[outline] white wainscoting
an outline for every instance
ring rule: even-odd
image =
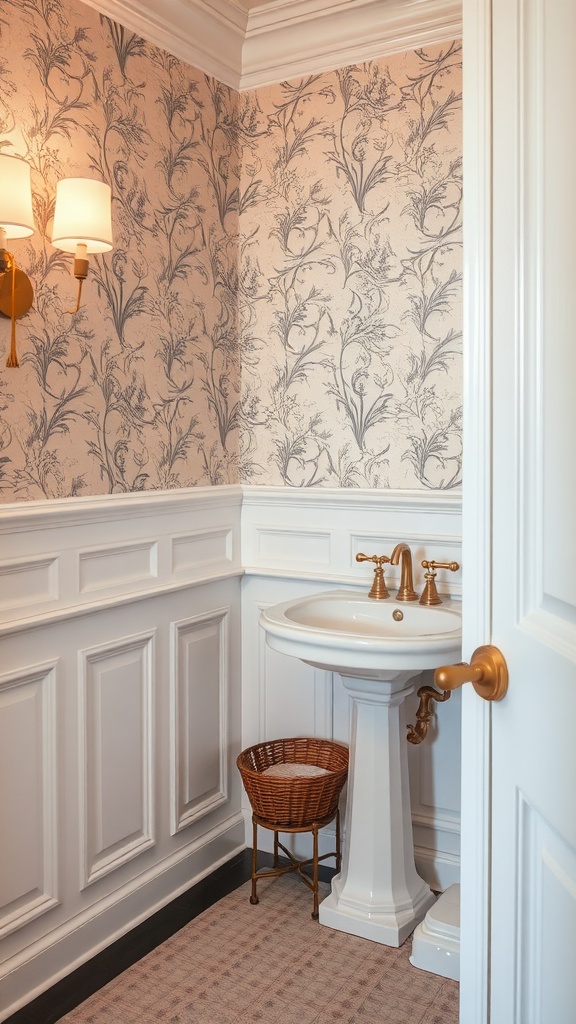
[[[178,832],[228,800],[228,715],[229,673],[228,608],[182,620],[172,625],[173,646],[171,691],[172,703],[172,835]]]
[[[411,543],[416,567],[423,557],[460,560],[460,498],[455,494],[226,487],[33,503],[0,508],[1,641],[0,706],[0,1021],[252,842],[249,811],[234,761],[241,748],[266,737],[307,734],[348,739],[348,698],[339,678],[267,649],[257,618],[261,608],[293,596],[338,586],[369,587],[371,568],[355,562],[356,552],[389,553],[399,539]],[[457,879],[459,863],[459,701],[457,695],[440,708],[429,742],[409,753],[418,869],[434,886],[443,887]],[[460,595],[460,573],[439,583],[453,598]],[[334,847],[329,828],[322,839],[323,852]],[[270,834],[260,830],[260,847],[269,848]],[[397,568],[386,573],[391,587],[397,582]]]
[[[234,759],[240,747],[240,520],[242,495],[239,488],[211,488],[184,492],[118,496],[12,506],[0,510],[2,601],[0,699],[0,1016],[2,1020],[244,847],[241,788]]]
[[[57,822],[55,701],[56,661],[47,664],[24,667],[0,677],[0,799],[1,806],[0,819],[0,939],[43,914],[58,903],[58,866],[56,858]],[[30,737],[33,742],[21,743],[23,736]]]
[[[461,502],[459,494],[318,489],[304,490],[245,488],[242,518],[242,546],[245,575],[242,586],[243,664],[242,747],[270,738],[306,734],[347,741],[349,733],[349,702],[339,676],[319,670],[269,649],[257,620],[262,609],[279,601],[344,585],[368,590],[374,566],[355,562],[356,553],[390,554],[397,541],[407,541],[412,547],[416,589],[423,588],[422,558],[460,562],[461,532]],[[445,888],[459,879],[460,761],[460,694],[455,693],[447,704],[440,705],[426,742],[409,750],[410,774],[416,856],[418,871],[435,888]],[[461,573],[438,573],[439,591],[458,600],[461,594]],[[399,584],[399,567],[386,567],[386,579],[391,591]],[[331,826],[321,838],[321,853],[335,848]],[[247,845],[252,843],[251,812],[244,794]],[[259,829],[259,847],[272,850],[272,833]],[[296,837],[293,848],[310,856],[308,837]],[[415,692],[407,701],[407,718],[413,721],[418,701]],[[414,685],[433,684],[432,673],[424,673]]]

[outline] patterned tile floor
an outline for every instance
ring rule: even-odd
[[[250,883],[226,896],[63,1018],[65,1024],[235,1024],[458,1024],[458,984],[416,969],[409,964],[410,940],[397,950],[320,926],[311,919],[311,895],[299,879],[292,876],[259,882],[259,905],[249,905]]]

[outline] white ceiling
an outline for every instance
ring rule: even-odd
[[[90,6],[183,60],[236,89],[244,90],[294,77],[327,70],[390,53],[443,41],[461,35],[461,0],[268,0],[267,4],[254,0],[83,0]]]

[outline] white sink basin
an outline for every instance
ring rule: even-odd
[[[367,594],[341,590],[335,590],[281,603],[262,612],[260,622],[266,633],[268,645],[281,653],[296,657],[312,665],[345,674],[369,679],[390,678],[390,674],[405,671],[416,672],[437,667],[447,661],[457,660],[460,656],[461,638],[460,604],[446,600],[439,606],[426,607],[418,603],[370,599]]]

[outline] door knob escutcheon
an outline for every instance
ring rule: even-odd
[[[508,686],[508,671],[506,662],[500,650],[492,645],[485,645],[477,648],[472,655],[471,663],[460,663],[455,665],[445,666],[436,669],[434,679],[436,685],[443,691],[455,690],[467,682],[471,682],[477,694],[487,701],[499,701],[505,696]]]

